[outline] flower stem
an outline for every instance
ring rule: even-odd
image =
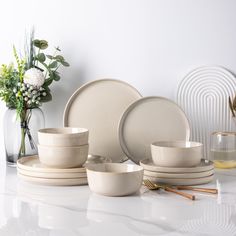
[[[19,156],[25,156],[26,152],[25,147],[25,135],[26,133],[25,128],[21,128],[21,144],[20,149]]]
[[[26,139],[26,127],[27,129],[26,125],[28,125],[29,119],[28,121],[27,109],[28,108],[24,109],[20,115],[20,120],[21,124],[20,122],[21,128],[21,143],[19,152],[18,157],[25,156],[26,152],[25,137]]]

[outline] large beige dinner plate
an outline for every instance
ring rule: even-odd
[[[111,79],[94,80],[86,84],[81,87],[72,95],[67,104],[64,113],[64,126],[75,127],[83,127],[89,129],[89,153],[104,156],[109,156],[112,160],[112,162],[121,162],[127,159],[120,146],[118,132],[118,126],[120,118],[129,105],[135,101],[141,98],[140,93],[132,86],[122,81]]]
[[[196,178],[200,178],[212,175],[214,174],[214,169],[210,169],[212,170],[207,171],[191,173],[172,173],[156,172],[152,171],[144,170],[144,175],[152,177],[161,178],[173,178],[177,179],[181,178],[183,179]]]
[[[199,185],[208,183],[214,180],[214,175],[212,175],[200,178],[192,178],[186,179],[182,178],[176,179],[178,178],[157,178],[144,175],[143,179],[148,179],[153,182],[156,183],[164,184],[177,185]]]
[[[208,160],[202,159],[200,164],[198,166],[194,167],[187,167],[183,168],[173,167],[164,167],[156,166],[150,159],[140,160],[140,164],[145,170],[157,172],[172,173],[192,173],[208,171],[214,169],[214,165],[213,162]]]
[[[18,171],[18,174],[19,178],[25,181],[31,182],[34,183],[46,185],[61,186],[68,186],[81,185],[85,185],[89,182],[87,182],[87,178],[76,178],[66,179],[62,179],[54,178],[56,179],[50,178],[42,178],[29,176],[21,174]]]
[[[136,101],[130,105],[124,113],[120,121],[119,128],[119,137],[121,146],[125,154],[133,161],[138,164],[142,160],[146,158],[151,158],[151,153],[150,146],[152,142],[160,141],[189,140],[190,132],[189,123],[183,111],[177,104],[170,100],[162,97],[145,97]]]

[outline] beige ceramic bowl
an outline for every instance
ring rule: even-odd
[[[169,167],[191,167],[199,165],[202,157],[202,143],[186,141],[158,141],[160,142],[155,142],[151,144],[151,151],[153,163],[158,166]]]
[[[82,128],[76,128],[66,127],[64,128],[52,128],[40,129],[38,132],[38,137],[39,143],[40,145],[55,146],[67,147],[72,146],[79,146],[88,144],[88,136],[89,132],[88,129]]]
[[[138,191],[142,185],[143,173],[143,167],[136,165],[127,164],[113,163],[104,163],[102,164],[92,164],[87,167],[87,173],[88,183],[91,190],[96,193],[108,196],[123,196],[132,194]]]
[[[51,167],[60,168],[64,168],[79,167],[83,165],[86,161],[88,156],[88,153],[89,145],[86,145],[74,147],[58,147],[48,146],[38,145],[38,149],[39,159],[41,163]]]

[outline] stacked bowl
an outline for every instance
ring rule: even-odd
[[[40,162],[48,166],[58,168],[66,168],[81,167],[85,163],[87,159],[89,146],[88,143],[88,130],[84,128],[50,128],[46,129],[42,129],[38,131],[38,135],[39,143],[38,148],[39,158]]]
[[[140,161],[140,165],[144,167],[144,179],[148,179],[156,183],[168,184],[173,185],[191,185],[204,184],[212,181],[214,177],[214,166],[212,162],[207,160],[203,159],[202,152],[202,144],[197,142],[183,141],[159,141],[151,144],[151,153],[152,159],[147,159]]]
[[[31,182],[52,185],[78,185],[87,184],[87,178],[86,169],[83,167],[87,160],[89,148],[88,141],[88,137],[89,133],[88,129],[82,128],[49,128],[45,129],[38,130],[38,138],[39,142],[38,149],[38,156],[25,157],[18,160],[17,167],[19,176],[23,179]]]

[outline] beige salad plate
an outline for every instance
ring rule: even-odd
[[[145,170],[153,171],[155,172],[174,173],[192,173],[208,171],[214,169],[214,165],[213,162],[208,160],[202,159],[200,164],[198,166],[194,167],[187,167],[183,168],[173,167],[162,167],[154,165],[154,164],[150,159],[146,159],[141,161],[140,160],[140,165],[144,167]]]
[[[122,81],[111,79],[94,80],[86,84],[81,87],[72,95],[67,104],[64,113],[64,126],[69,127],[85,127],[89,129],[89,144],[90,153],[95,153],[101,156],[109,156],[112,160],[112,162],[121,162],[127,159],[120,146],[118,133],[117,131],[120,118],[129,105],[142,97],[138,91],[130,85]]]
[[[156,141],[171,140],[189,140],[190,132],[189,123],[183,111],[177,104],[170,100],[162,97],[146,97],[136,101],[129,106],[124,113],[120,121],[119,128],[119,134],[120,144],[124,152],[130,159],[136,163],[139,163],[143,159],[147,158],[151,158],[151,151],[150,144]]]

